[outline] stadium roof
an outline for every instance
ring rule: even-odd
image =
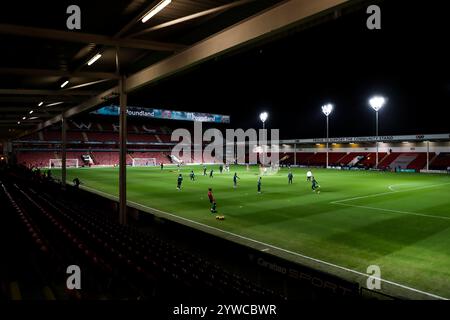
[[[217,56],[256,42],[271,38],[294,27],[302,27],[307,23],[331,19],[344,13],[360,1],[336,0],[318,0],[313,2],[305,0],[238,0],[175,0],[145,24],[139,20],[160,2],[139,0],[118,1],[96,0],[92,1],[77,1],[81,11],[81,30],[69,31],[66,26],[68,1],[34,1],[27,3],[10,1],[2,6],[0,14],[0,38],[4,45],[0,53],[0,138],[17,137],[24,133],[43,128],[59,121],[62,114],[68,117],[93,108],[106,100],[117,97],[117,88],[119,73],[127,76],[126,92],[130,93],[151,83]],[[86,63],[99,52],[102,57],[90,67]],[[63,88],[60,87],[66,80],[70,82]],[[119,61],[119,69],[116,62],[116,55]]]

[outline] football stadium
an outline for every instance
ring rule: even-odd
[[[0,36],[6,45],[0,51],[0,161],[1,245],[0,296],[3,301],[74,301],[117,300],[147,302],[159,300],[166,314],[199,316],[196,305],[230,301],[236,309],[224,309],[220,315],[276,315],[277,306],[302,301],[347,300],[446,300],[450,299],[450,81],[447,60],[449,48],[441,41],[448,33],[443,9],[397,6],[390,1],[328,0],[224,0],[94,1],[29,2],[25,14],[20,3],[8,3],[0,14]],[[420,26],[407,24],[427,11],[431,22]]]

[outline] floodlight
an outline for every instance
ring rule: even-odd
[[[53,103],[46,105],[46,107],[49,107],[59,105],[65,103],[63,102],[57,102]]]
[[[380,96],[376,96],[372,98],[369,101],[370,106],[377,112],[385,105],[386,101],[386,100],[384,97]]]
[[[264,124],[265,122],[268,118],[268,113],[266,112],[264,112],[260,114],[260,119]]]
[[[70,82],[68,80],[66,81],[65,82],[61,84],[61,88],[63,88]]]
[[[142,19],[142,23],[145,23],[159,12],[165,8],[166,6],[170,4],[172,0],[163,0],[149,11]]]
[[[96,62],[96,61],[102,57],[103,56],[99,53],[98,53],[90,59],[87,64],[89,66],[90,66]]]
[[[333,105],[331,104],[327,104],[323,106],[322,107],[322,111],[327,117],[332,113],[333,109]]]

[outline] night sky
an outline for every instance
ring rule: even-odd
[[[130,96],[130,102],[141,106],[205,112],[214,112],[231,115],[233,128],[259,127],[258,113],[266,110],[271,114],[267,127],[280,129],[282,138],[304,138],[321,137],[326,134],[326,118],[321,112],[321,105],[330,102],[336,106],[330,118],[330,136],[355,136],[375,134],[375,114],[368,104],[369,97],[374,94],[384,94],[390,101],[380,113],[380,135],[403,134],[450,133],[450,11],[443,7],[444,1],[426,1],[426,9],[413,1],[381,1],[382,17],[382,30],[371,31],[366,28],[367,15],[364,10],[324,24],[291,34],[268,44],[262,45],[205,63],[191,71],[170,78]]]

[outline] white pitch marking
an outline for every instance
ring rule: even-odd
[[[348,268],[308,256],[272,245],[237,234],[214,227],[195,221],[173,214],[156,209],[131,201],[126,201],[128,202],[147,209],[159,212],[177,219],[183,220],[213,230],[252,242],[297,256],[318,263],[326,265],[365,277],[370,277],[370,275]],[[447,298],[410,287],[393,282],[388,280],[382,279],[376,279],[382,282],[386,283],[402,288],[415,292],[428,296],[432,298],[443,300],[449,300]],[[85,186],[80,186],[83,188],[92,190],[92,191],[101,193],[110,197],[118,198],[117,196],[113,196],[104,192],[93,189]]]
[[[389,184],[388,189],[392,191],[396,191],[396,188],[394,187],[401,186],[406,186],[417,185],[417,183],[404,183],[402,184],[398,184],[390,185]]]
[[[260,251],[266,252],[270,250],[269,248],[265,248]]]
[[[449,183],[437,184],[433,185],[429,185],[415,188],[397,191],[386,192],[373,194],[369,195],[356,197],[352,198],[344,199],[331,202],[331,204],[337,204],[342,202],[346,202],[356,200],[381,196],[386,195],[397,193],[400,193],[414,191],[419,190],[436,187],[450,184],[450,181]]]
[[[334,204],[343,206],[354,207],[358,208],[374,210],[383,211],[391,213],[395,213],[402,214],[418,216],[432,218],[447,220],[450,220],[450,217],[425,214],[404,211],[387,209],[374,207],[364,206],[355,205],[340,203],[334,203]]]

